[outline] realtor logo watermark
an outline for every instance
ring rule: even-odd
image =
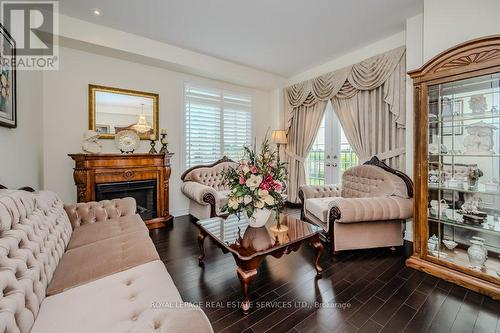
[[[58,70],[59,51],[57,38],[59,34],[59,5],[58,1],[0,1],[1,5],[1,13],[2,23],[4,27],[11,35],[16,43],[16,56],[14,61],[13,57],[1,55],[2,66],[14,66],[19,70]]]

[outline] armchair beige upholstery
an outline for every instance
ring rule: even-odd
[[[196,166],[187,170],[181,177],[182,182],[181,191],[190,199],[189,212],[191,215],[199,219],[203,219],[213,217],[224,215],[221,211],[222,207],[226,204],[229,192],[229,188],[223,177],[223,170],[230,168],[235,168],[238,164],[226,157],[210,165],[204,165]]]
[[[302,211],[302,218],[320,226],[325,230],[326,240],[332,243],[332,251],[337,252],[342,250],[381,247],[399,246],[403,244],[403,222],[412,216],[413,206],[413,184],[410,178],[404,174],[389,167],[375,157],[368,162],[345,171],[343,175],[341,184],[320,186],[305,185],[300,187],[299,196],[303,204]]]

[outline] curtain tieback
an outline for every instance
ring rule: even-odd
[[[300,163],[304,164],[306,159],[288,150],[286,150],[285,153],[292,158]]]

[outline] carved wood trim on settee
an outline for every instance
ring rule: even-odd
[[[236,162],[230,159],[226,156],[223,156],[222,158],[216,161],[211,164],[203,165],[197,165],[190,168],[185,171],[184,172],[181,176],[181,180],[184,181],[185,181],[185,177],[192,171],[201,168],[210,168],[215,166],[221,163],[227,162],[231,162],[236,163]]]
[[[35,191],[32,187],[26,186],[22,187],[17,189],[20,190],[21,190],[29,192],[35,192]],[[8,188],[1,184],[0,185],[0,189],[8,189]]]

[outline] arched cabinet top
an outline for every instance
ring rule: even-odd
[[[500,34],[483,37],[468,41],[457,45],[447,50],[442,52],[431,59],[420,68],[408,72],[414,83],[418,83],[442,78],[452,76],[474,72],[496,70],[500,71]]]

